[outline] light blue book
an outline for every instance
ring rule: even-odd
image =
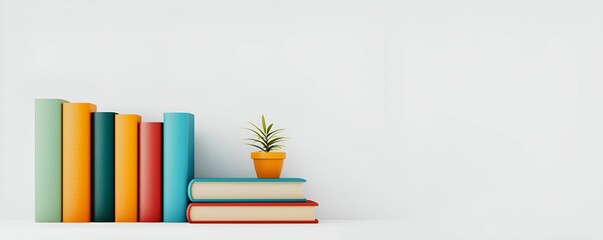
[[[193,202],[303,202],[307,200],[304,196],[303,185],[307,180],[299,178],[197,178],[190,181],[188,188],[188,193],[189,199]]]
[[[189,202],[187,194],[188,183],[194,178],[194,115],[189,113],[164,113],[163,136],[163,216],[164,222],[187,222],[186,212]]]

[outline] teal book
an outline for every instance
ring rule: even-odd
[[[300,178],[197,178],[190,181],[188,188],[189,199],[193,202],[306,202],[303,189],[303,185],[307,180]]]
[[[116,113],[112,112],[93,112],[92,115],[92,194],[92,222],[115,222],[115,129],[115,117]]]
[[[163,216],[164,222],[187,222],[186,212],[189,202],[187,194],[188,185],[194,176],[194,115],[189,113],[164,113],[163,136]]]
[[[35,99],[35,222],[62,222],[62,103],[68,102],[61,99]]]

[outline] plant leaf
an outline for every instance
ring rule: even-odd
[[[269,146],[274,144],[275,143],[284,141],[288,138],[284,137],[277,137],[271,140],[267,143]]]
[[[286,130],[282,128],[281,129],[277,129],[272,132],[268,133],[267,136],[267,141],[269,137],[270,139],[270,136],[274,135],[279,132]]]
[[[256,145],[248,143],[244,143],[247,145],[255,147],[259,149],[264,152],[268,151],[266,150],[268,149],[265,149]]]
[[[244,128],[251,131],[257,135],[258,137],[259,138],[263,141],[267,142],[267,139],[259,133],[258,132],[254,130],[249,128]]]
[[[248,128],[244,128],[246,129],[253,132],[254,133],[259,135],[260,133],[254,129]]]
[[[276,150],[283,148],[282,144],[281,146],[276,144],[284,141],[289,138],[280,136],[278,134],[286,129],[282,129],[284,128],[273,130],[274,123],[270,123],[268,126],[264,115],[262,113],[261,122],[261,128],[257,125],[251,122],[248,123],[254,127],[252,128],[244,128],[254,133],[258,138],[248,138],[243,140],[248,141],[247,145],[252,146],[259,149],[264,152],[268,152]]]
[[[249,123],[257,129],[260,134],[261,132],[262,136],[263,134],[265,138],[267,138],[266,135],[267,135],[264,130],[263,132],[259,127],[254,124],[250,122]]]
[[[259,143],[265,147],[263,148],[267,148],[269,145],[266,143],[257,139],[250,138],[247,138],[243,140],[251,141]]]
[[[267,149],[268,151],[269,152],[274,150],[278,150],[283,148],[283,146],[281,145],[275,145],[271,146]]]
[[[278,141],[272,144],[268,145],[268,148],[272,148],[279,145],[275,144],[282,141]]]

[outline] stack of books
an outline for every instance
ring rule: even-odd
[[[189,183],[188,194],[191,202],[187,210],[187,218],[190,223],[318,223],[315,214],[315,208],[319,204],[304,197],[303,184],[307,181],[300,178],[276,178],[272,179],[260,178],[196,178]]]
[[[188,183],[193,179],[194,163],[194,115],[187,113],[164,113],[163,122],[142,122],[141,115],[110,112],[98,112],[96,104],[86,103],[73,103],[60,99],[35,99],[35,222],[186,222],[186,211],[189,201],[187,194]]]

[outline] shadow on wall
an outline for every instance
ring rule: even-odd
[[[217,132],[206,131],[205,129],[195,130],[195,178],[205,177],[255,177],[253,163],[249,156],[249,151],[244,148],[242,143],[240,147],[229,141],[224,135]]]

